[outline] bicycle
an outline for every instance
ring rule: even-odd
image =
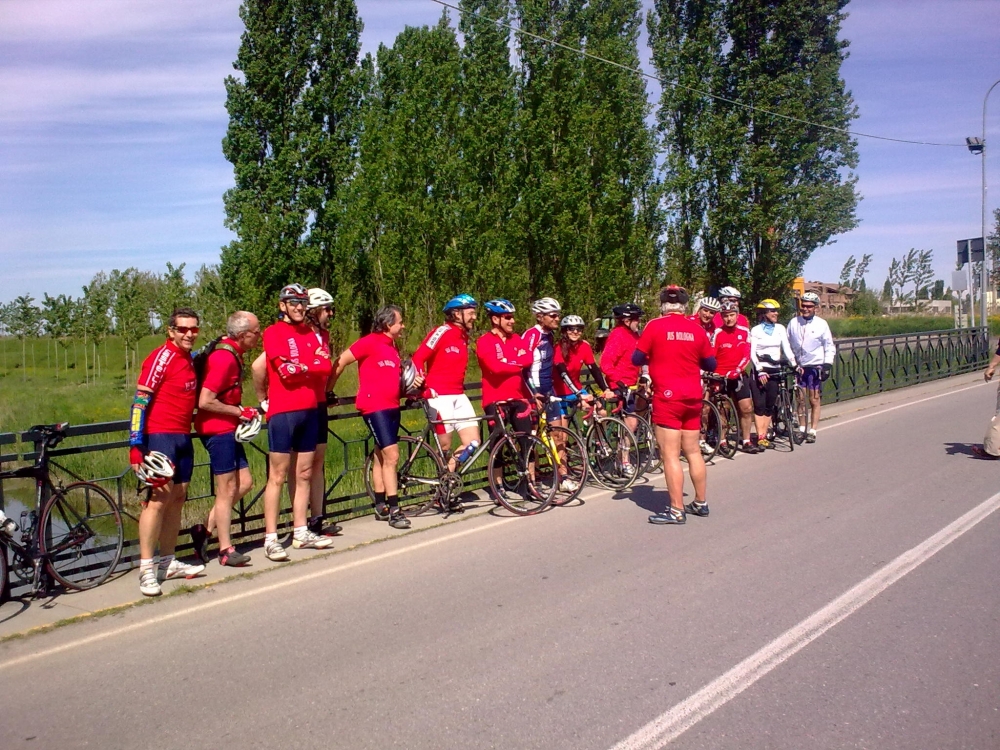
[[[659,455],[659,448],[655,438],[655,433],[652,423],[652,407],[651,400],[645,396],[640,396],[638,385],[626,386],[620,382],[615,390],[619,403],[613,413],[623,420],[629,417],[634,417],[637,421],[636,428],[632,431],[638,446],[639,459],[638,470],[639,475],[661,471],[663,465]],[[629,414],[625,414],[625,406],[631,398],[637,405],[635,411]],[[643,404],[642,408],[638,408],[638,402],[641,397]]]
[[[731,459],[735,456],[740,442],[739,413],[735,403],[726,390],[726,378],[712,373],[706,373],[702,376],[707,388],[707,400],[714,407],[718,419],[716,432],[719,436],[714,454]],[[707,427],[705,423],[703,412],[703,427]]]
[[[533,515],[549,508],[556,493],[558,481],[557,459],[541,439],[529,433],[515,432],[507,422],[504,402],[497,402],[496,418],[479,417],[479,421],[491,422],[489,436],[469,457],[452,471],[447,469],[450,452],[443,454],[435,437],[431,437],[432,428],[437,425],[464,422],[469,420],[437,420],[426,400],[420,400],[427,422],[419,436],[403,435],[399,436],[400,462],[397,467],[398,494],[403,512],[409,516],[416,516],[433,509],[447,513],[452,511],[452,501],[461,494],[465,476],[480,457],[488,451],[487,472],[491,493],[498,503],[516,515]],[[364,473],[366,491],[374,503],[375,493],[372,478],[374,455],[373,450],[366,459]]]
[[[795,445],[803,443],[805,435],[800,429],[794,402],[794,393],[797,389],[794,379],[796,369],[784,364],[779,371],[770,376],[778,378],[778,394],[775,402],[774,413],[772,421],[772,429],[775,438],[781,438],[787,442],[790,452],[794,450]]]
[[[555,457],[559,475],[557,492],[551,504],[558,506],[564,506],[578,497],[589,476],[589,463],[583,437],[573,428],[549,424],[545,408],[539,408],[538,413],[538,426],[536,432]],[[574,394],[562,397],[548,396],[550,402],[572,406],[579,398]]]
[[[0,594],[8,591],[10,573],[23,582],[30,582],[32,597],[46,596],[52,580],[65,589],[86,590],[103,583],[117,567],[122,553],[124,534],[120,510],[108,492],[96,484],[84,481],[57,486],[53,484],[49,470],[49,454],[66,436],[67,423],[34,426],[28,431],[40,435],[40,447],[31,466],[0,472],[0,480],[34,479],[36,487],[35,509],[22,511],[19,538],[15,536],[17,529],[10,522],[0,534]]]
[[[609,404],[620,401],[615,397],[607,400],[599,399],[602,406],[600,410],[594,404],[590,404],[581,417],[579,408],[571,409],[567,417],[578,434],[584,435],[584,448],[588,462],[589,476],[599,485],[609,490],[622,491],[629,489],[641,473],[640,449],[635,436],[622,419],[608,414],[615,409]]]

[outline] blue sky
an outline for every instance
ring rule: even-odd
[[[223,78],[231,72],[242,29],[236,0],[0,0],[0,302],[24,293],[77,293],[96,271],[133,266],[155,270],[186,261],[189,270],[214,261],[231,236],[223,225],[222,193],[232,184],[232,170],[219,148],[227,124]],[[1000,3],[995,0],[853,0],[843,34],[852,44],[842,73],[861,111],[854,130],[900,138],[962,144],[966,135],[981,135],[983,95],[1000,74]],[[881,287],[890,260],[911,248],[933,248],[939,277],[950,278],[956,239],[980,235],[981,160],[962,149],[906,145],[860,138],[859,227],[814,254],[804,271],[808,279],[835,280],[848,254],[874,253],[868,284]],[[365,51],[390,42],[404,26],[436,23],[442,9],[430,0],[359,0]],[[990,211],[1000,204],[1000,147],[987,160]],[[987,140],[1000,145],[1000,85],[990,99]]]

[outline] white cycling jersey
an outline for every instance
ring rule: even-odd
[[[809,319],[798,316],[792,319],[788,325],[787,333],[791,347],[794,352],[799,365],[805,367],[812,367],[821,366],[825,364],[832,365],[836,356],[836,346],[828,323],[823,319],[815,315]]]
[[[785,327],[779,323],[775,323],[769,334],[763,322],[753,327],[750,332],[751,358],[756,371],[774,371],[779,369],[783,354],[788,363],[794,367],[798,364],[791,348]]]

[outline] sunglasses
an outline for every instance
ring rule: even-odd
[[[293,307],[303,307],[307,305],[307,300],[295,299],[285,300],[285,305]]]
[[[504,314],[500,316],[499,316],[501,320],[505,320],[506,321],[510,320],[514,320],[515,316],[510,314]]]
[[[562,329],[569,333],[575,332],[577,333],[581,333],[584,331],[584,327],[575,326],[567,326]]]
[[[800,304],[801,309],[815,309],[817,305],[809,303],[804,303],[806,304]]]
[[[181,334],[187,334],[189,333],[198,334],[201,328],[197,326],[188,327],[190,326],[172,326],[173,330]]]
[[[557,312],[549,312],[551,313],[546,313],[542,314],[546,317],[551,318],[560,318],[561,314]]]

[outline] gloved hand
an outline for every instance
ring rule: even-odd
[[[287,361],[283,361],[277,368],[278,375],[285,379],[290,379],[300,377],[308,373],[308,365]]]
[[[823,364],[821,368],[821,372],[820,377],[821,382],[828,380],[832,373],[832,364]]]
[[[251,421],[258,416],[258,412],[256,408],[250,407],[245,406],[241,408],[241,412],[240,417],[241,421],[247,422]]]
[[[129,462],[133,470],[138,466],[142,464],[144,460],[144,454],[142,450],[139,446],[131,446],[129,454]]]
[[[262,415],[266,415],[269,405],[269,399],[265,399],[260,402],[259,406],[259,410]]]

